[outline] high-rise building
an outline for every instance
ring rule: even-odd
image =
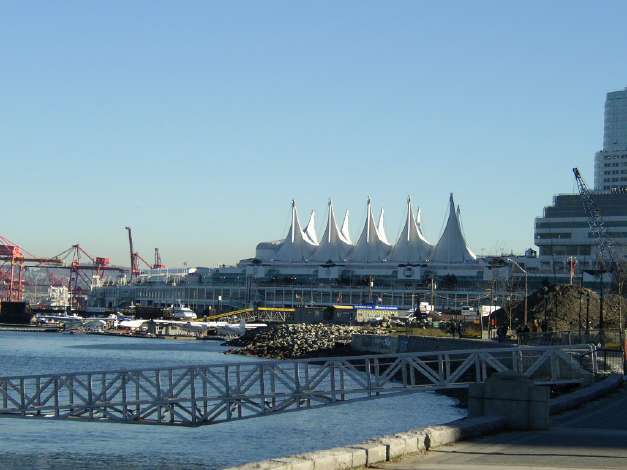
[[[604,221],[608,236],[614,247],[615,255],[618,260],[627,261],[627,88],[622,91],[608,92],[605,104],[603,149],[595,154],[594,200]],[[589,269],[595,266],[598,254],[598,241],[589,228],[588,218],[579,194],[561,194],[554,197],[553,205],[544,207],[543,216],[535,219],[535,243],[539,248],[540,270],[566,275],[569,271],[571,258],[576,258],[578,269]]]
[[[596,191],[627,190],[627,88],[621,91],[608,92],[605,103],[603,149],[595,154],[595,165],[594,186]]]

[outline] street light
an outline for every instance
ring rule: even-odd
[[[524,311],[524,325],[527,326],[528,318],[528,298],[527,300],[528,294],[528,275],[527,271],[523,268],[514,260],[510,258],[506,258],[506,261],[517,267],[521,271],[525,274],[525,288]]]

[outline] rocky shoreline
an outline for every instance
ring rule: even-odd
[[[248,331],[243,336],[226,342],[225,345],[232,347],[225,353],[230,354],[238,354],[277,359],[292,359],[355,354],[351,347],[351,338],[353,334],[360,333],[380,334],[386,331],[379,328],[323,324],[287,324],[275,325]]]

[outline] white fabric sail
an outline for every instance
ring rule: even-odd
[[[349,229],[349,210],[347,209],[344,217],[340,234],[344,242],[348,244],[353,245]]]
[[[310,259],[315,261],[326,262],[340,262],[345,260],[348,253],[353,247],[352,243],[344,237],[338,228],[335,216],[333,205],[331,200],[329,200],[328,207],[328,213],[326,229],[320,242],[318,247]],[[344,221],[347,222],[347,217]]]
[[[391,244],[388,239],[385,229],[384,224],[384,210],[385,209],[381,208],[379,219],[377,226],[377,230],[382,241],[390,246]]]
[[[317,245],[319,244],[318,238],[315,226],[315,222],[316,218],[315,210],[311,210],[310,218],[304,230],[304,233],[312,244]]]
[[[372,214],[371,199],[368,197],[367,208],[367,215],[364,227],[360,237],[352,252],[349,255],[350,261],[362,263],[377,262],[383,262],[387,260],[387,256],[391,248],[390,244],[386,242],[385,235],[381,235],[375,222]]]
[[[292,201],[292,210],[291,225],[288,233],[286,237],[278,248],[275,255],[274,260],[284,262],[300,262],[307,261],[317,246],[312,243],[302,229],[298,217],[295,201]]]
[[[407,215],[404,227],[399,237],[390,254],[389,259],[392,261],[402,263],[414,263],[425,262],[431,254],[433,247],[425,238],[420,227],[420,209],[414,218],[410,197],[407,197]]]
[[[468,247],[462,232],[460,220],[460,213],[459,208],[456,209],[452,193],[451,192],[449,204],[449,213],[446,226],[430,257],[430,261],[434,263],[443,263],[447,264],[472,262],[476,260],[476,256]]]
[[[426,238],[422,229],[422,213],[421,209],[417,206],[416,213],[416,224],[418,228],[418,232],[421,239],[428,245],[429,245],[431,251],[433,248],[433,244],[429,242]]]

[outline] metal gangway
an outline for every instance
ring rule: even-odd
[[[197,426],[350,402],[386,397],[418,391],[469,387],[471,383],[482,382],[494,372],[510,372],[527,376],[539,384],[568,384],[588,381],[597,371],[596,347],[588,345],[574,346],[516,347],[343,357],[318,358],[305,360],[257,361],[166,368],[86,372],[10,377],[0,377],[0,417],[11,417],[107,421],[111,422]]]
[[[209,321],[213,321],[225,318],[239,316],[253,311],[253,308],[242,308],[242,309],[230,311],[212,315],[207,316],[207,320]]]

